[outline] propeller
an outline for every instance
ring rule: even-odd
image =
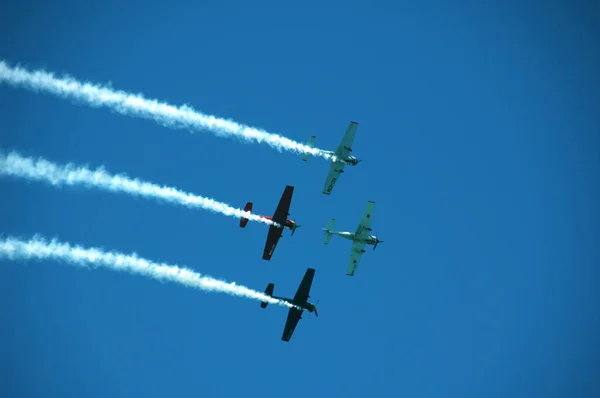
[[[318,300],[316,304],[315,303],[314,306],[314,311],[317,318],[318,316],[317,305],[315,305],[318,304],[320,300]]]
[[[294,227],[292,229],[291,235],[293,236],[296,229],[297,227],[298,229],[301,225],[295,223],[295,220],[290,220],[294,222]]]
[[[376,241],[374,245],[373,250],[375,250],[378,244],[383,242],[383,240],[379,240],[376,235]]]

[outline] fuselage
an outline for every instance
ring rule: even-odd
[[[353,166],[357,165],[360,161],[359,159],[354,156],[350,155],[343,157],[336,155],[336,152],[332,151],[322,151],[324,152],[331,156],[335,158],[334,162],[337,163],[342,163]]]
[[[292,220],[286,220],[285,223],[282,224],[284,228],[289,228],[287,229],[294,230],[297,226],[297,224]],[[259,217],[273,221],[273,217],[269,216],[261,215],[259,215]]]
[[[351,155],[349,155],[342,161],[348,165],[354,166],[358,164],[359,162],[358,158],[355,157]]]
[[[328,232],[332,234],[349,240],[356,241],[363,241],[368,244],[370,245],[374,245],[377,241],[377,236],[373,235],[368,235],[364,237],[357,237],[354,233],[348,232],[344,232],[330,231]]]
[[[296,302],[292,299],[284,297],[272,296],[270,297],[272,297],[279,300],[287,302],[295,306],[302,308],[302,309],[312,313],[313,312],[317,309],[315,305],[311,303],[307,302]]]

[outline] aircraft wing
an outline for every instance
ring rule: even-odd
[[[295,295],[293,300],[296,302],[305,302],[308,300],[311,287],[315,272],[315,270],[311,268],[308,268],[303,278]]]
[[[357,237],[362,237],[368,235],[370,230],[375,203],[372,201],[368,201],[362,217],[355,233]]]
[[[353,241],[350,255],[350,259],[348,264],[347,271],[346,275],[350,276],[354,275],[358,264],[363,253],[362,252],[366,244],[364,241]]]
[[[290,308],[288,314],[286,322],[282,336],[282,341],[289,341],[298,323],[301,318],[302,311],[295,308]]]
[[[336,151],[336,156],[344,158],[347,157],[352,150],[352,147],[356,132],[357,131],[358,123],[352,121],[348,126],[346,131]]]
[[[331,162],[329,170],[325,183],[323,191],[324,194],[330,195],[333,188],[343,169],[346,164],[339,162]]]
[[[287,185],[282,195],[273,217],[273,221],[274,221],[280,224],[284,224],[289,214],[289,209],[291,205],[292,195],[295,187]]]
[[[262,258],[267,261],[270,260],[276,247],[281,236],[282,236],[283,228],[278,227],[271,225],[269,228],[269,230]]]

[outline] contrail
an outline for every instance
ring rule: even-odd
[[[112,251],[106,252],[96,248],[85,248],[77,245],[72,246],[67,243],[62,243],[54,239],[49,242],[40,236],[34,236],[31,240],[26,241],[11,237],[0,240],[0,259],[5,258],[12,260],[48,259],[61,260],[74,265],[83,266],[103,266],[118,271],[125,271],[135,274],[141,274],[162,281],[174,282],[190,287],[211,292],[220,292],[235,296],[259,300],[291,308],[296,307],[289,303],[271,297],[243,286],[205,276],[183,267],[161,263],[157,263],[141,258],[135,253],[129,255]]]
[[[124,192],[132,195],[158,199],[192,208],[200,208],[239,218],[246,218],[250,220],[280,227],[279,224],[259,216],[214,200],[184,192],[172,187],[159,186],[151,183],[129,178],[125,174],[111,175],[101,167],[95,170],[91,170],[84,167],[78,167],[72,164],[61,166],[41,158],[36,159],[24,157],[14,151],[6,155],[0,151],[0,175],[24,178],[28,180],[41,181],[57,186],[79,184],[89,187],[94,187],[114,192]]]
[[[292,151],[299,153],[308,153],[314,156],[319,156],[329,160],[336,158],[320,149],[307,146],[282,136],[244,125],[232,121],[201,113],[186,105],[178,107],[155,100],[147,99],[140,94],[133,94],[115,90],[104,86],[80,82],[69,76],[58,78],[51,73],[40,70],[30,71],[21,67],[11,67],[5,62],[0,60],[0,83],[5,82],[13,86],[20,86],[35,91],[44,91],[62,97],[81,101],[93,107],[107,107],[125,115],[141,117],[154,120],[166,126],[176,128],[191,128],[201,130],[210,130],[218,136],[227,137],[236,136],[248,141],[255,141],[259,143],[265,143],[276,149]]]

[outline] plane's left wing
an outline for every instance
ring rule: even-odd
[[[353,241],[348,265],[346,275],[350,276],[354,276],[357,267],[363,253],[364,248],[366,244],[364,241]]]
[[[368,235],[371,228],[370,228],[372,221],[373,211],[374,213],[375,202],[371,201],[368,201],[362,217],[355,233],[358,237],[362,237]]]
[[[345,164],[340,162],[331,162],[329,170],[325,183],[323,190],[323,193],[329,195],[331,194],[332,190],[336,183],[344,168]]]
[[[270,260],[281,236],[284,228],[277,227],[272,224],[269,228],[268,234],[263,253],[262,259],[266,260]]]
[[[288,314],[282,336],[282,340],[288,342],[292,336],[296,327],[298,323],[301,318],[302,311],[295,308],[290,308]]]

